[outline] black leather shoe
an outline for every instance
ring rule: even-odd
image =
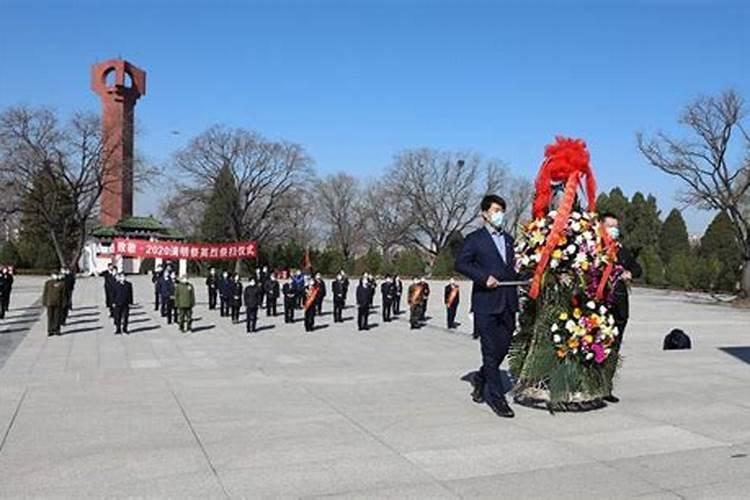
[[[505,418],[513,418],[515,415],[513,411],[507,403],[504,397],[500,397],[492,401],[487,401],[488,406],[490,407],[497,416]]]
[[[617,403],[621,400],[618,397],[612,394],[610,394],[608,395],[603,397],[602,399],[605,401],[609,403]]]
[[[479,404],[484,403],[484,381],[479,382],[475,380],[476,381],[472,381],[473,389],[471,395],[473,402]]]

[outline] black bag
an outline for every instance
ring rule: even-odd
[[[691,349],[691,339],[685,332],[679,329],[673,329],[665,336],[663,344],[663,350],[670,350]]]

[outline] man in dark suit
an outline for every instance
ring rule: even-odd
[[[121,272],[116,275],[116,281],[113,287],[112,296],[114,316],[115,334],[119,335],[123,332],[128,335],[129,312],[130,307],[133,303],[133,295],[132,284],[126,280],[124,274]]]
[[[265,294],[266,304],[266,316],[277,316],[277,304],[280,293],[280,285],[274,272],[263,285],[263,293]]]
[[[371,297],[369,288],[367,274],[365,273],[361,279],[356,289],[356,301],[358,309],[358,331],[369,330],[368,321]]]
[[[629,250],[618,243],[617,265],[622,266],[624,270],[620,279],[616,283],[613,291],[614,299],[614,306],[612,311],[619,334],[616,338],[613,347],[614,352],[619,353],[625,329],[629,319],[629,292],[628,285],[633,278],[639,278],[643,272],[635,257]],[[611,239],[616,242],[620,241],[619,220],[614,214],[606,212],[599,215],[600,220]],[[611,393],[602,398],[609,403],[619,403],[619,398]]]
[[[497,415],[503,417],[513,417],[514,413],[505,399],[499,368],[508,351],[515,326],[515,318],[519,304],[516,286],[502,286],[503,282],[518,280],[515,269],[514,244],[512,237],[502,230],[506,203],[502,198],[496,195],[486,195],[481,202],[481,215],[485,223],[483,227],[472,232],[466,237],[455,262],[455,269],[473,281],[471,310],[474,314],[475,327],[480,337],[482,365],[476,378],[473,397],[476,402],[486,402]]]
[[[345,305],[346,291],[346,286],[341,273],[340,272],[336,279],[332,283],[331,287],[333,296],[333,310],[334,322],[343,322],[342,313]]]
[[[217,298],[219,286],[219,278],[214,267],[210,267],[209,274],[206,280],[206,285],[208,293],[209,305],[209,310],[212,310],[216,308]]]
[[[109,264],[107,270],[102,273],[104,279],[105,301],[106,306],[108,309],[111,317],[113,317],[112,293],[116,278],[117,268],[113,264]]]
[[[285,323],[294,323],[294,311],[296,304],[297,293],[295,287],[291,274],[287,277],[287,282],[283,285],[282,290],[284,301],[284,318]]]
[[[243,293],[246,310],[246,333],[252,333],[256,331],[257,323],[258,310],[261,303],[263,292],[262,288],[256,283],[256,279],[251,276],[248,285],[244,289]]]

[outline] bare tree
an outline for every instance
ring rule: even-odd
[[[353,256],[357,245],[363,240],[364,221],[362,215],[361,189],[357,179],[345,173],[338,173],[317,181],[314,192],[319,210],[319,216],[325,227],[331,243],[340,250],[345,261],[349,262]]]
[[[743,209],[743,201],[750,189],[750,136],[743,126],[746,110],[743,99],[730,89],[718,96],[700,97],[686,107],[679,119],[679,123],[690,129],[691,137],[686,139],[677,139],[660,132],[649,139],[641,133],[637,134],[638,148],[652,166],[683,181],[684,190],[679,193],[680,200],[689,205],[704,209],[725,211],[732,221],[736,238],[743,253],[744,267],[743,290],[746,295],[750,289],[750,219]],[[736,151],[743,151],[733,162],[729,157]]]
[[[288,195],[310,178],[312,160],[300,145],[284,141],[271,141],[255,132],[242,129],[229,129],[219,126],[214,126],[190,141],[188,145],[176,152],[174,159],[175,168],[182,175],[187,177],[188,182],[179,186],[179,193],[191,193],[197,203],[205,202],[207,195],[222,168],[226,167],[231,171],[237,191],[238,212],[232,215],[232,239],[254,239],[262,245],[274,240],[279,229],[278,217],[288,200]]]
[[[60,264],[73,268],[77,263],[97,212],[100,195],[106,186],[101,172],[111,150],[106,148],[101,126],[97,117],[87,113],[76,113],[68,123],[62,126],[53,112],[47,109],[34,109],[20,106],[7,109],[0,116],[0,177],[5,188],[3,194],[13,201],[7,204],[4,209],[27,217],[40,227],[34,227],[48,236],[53,245]]]
[[[393,249],[408,243],[410,232],[413,222],[407,201],[391,188],[388,183],[381,180],[374,182],[367,187],[363,200],[362,213],[366,233],[380,249],[385,259],[390,259]]]

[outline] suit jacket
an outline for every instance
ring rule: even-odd
[[[614,314],[616,318],[621,321],[627,321],[629,318],[629,293],[627,284],[621,280],[616,283],[614,290]],[[642,275],[642,269],[633,254],[627,248],[620,247],[617,256],[617,263],[622,266],[631,273],[633,278],[636,279]]]
[[[262,294],[262,290],[260,286],[257,285],[253,286],[249,285],[244,288],[244,300],[246,308],[257,308],[260,306]]]
[[[132,284],[127,281],[122,283],[116,282],[113,288],[112,301],[113,305],[122,307],[123,306],[128,306],[133,304],[133,295]]]
[[[371,297],[370,288],[367,284],[359,284],[356,289],[356,301],[357,305],[361,307],[369,305]]]
[[[513,286],[502,286],[491,289],[486,287],[486,282],[489,276],[493,276],[499,281],[510,281],[517,280],[518,276],[515,270],[514,240],[508,233],[504,234],[507,263],[503,260],[487,228],[482,227],[467,235],[455,261],[455,270],[473,281],[471,304],[471,310],[476,313],[485,314],[500,314],[506,312],[516,313],[519,307],[517,287]]]

